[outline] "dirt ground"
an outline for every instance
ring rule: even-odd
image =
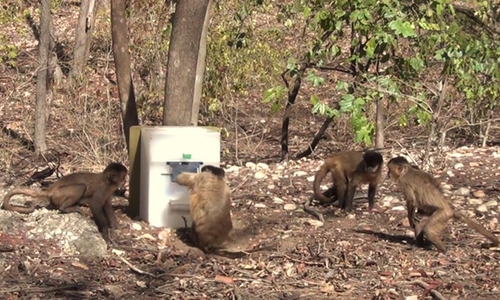
[[[0,253],[4,268],[1,273],[0,296],[5,299],[159,299],[333,299],[498,299],[500,292],[499,262],[500,256],[498,249],[481,249],[484,238],[458,222],[453,222],[446,232],[445,242],[448,248],[447,254],[439,254],[434,248],[418,249],[414,246],[411,232],[405,221],[406,213],[399,194],[385,182],[379,190],[377,204],[379,212],[368,212],[365,204],[360,204],[352,215],[347,215],[331,207],[319,208],[325,215],[325,224],[318,227],[313,217],[302,211],[302,204],[311,194],[310,181],[320,160],[302,160],[285,164],[270,164],[262,170],[266,178],[254,179],[260,165],[250,165],[236,169],[227,166],[229,184],[233,190],[233,218],[241,246],[247,249],[260,246],[265,249],[237,258],[205,255],[195,248],[191,248],[181,240],[182,234],[162,228],[152,228],[142,222],[133,222],[119,209],[119,217],[125,228],[114,231],[119,244],[109,250],[109,255],[102,259],[62,256],[46,241],[26,244],[21,236],[12,236],[5,232],[1,236],[1,245],[13,245],[15,250]],[[479,190],[485,193],[484,201],[498,200],[500,194],[497,179],[500,172],[500,148],[474,149],[465,148],[454,151],[460,155],[447,155],[447,169],[437,174],[453,191],[465,186],[473,193]],[[475,218],[498,234],[498,205],[482,215],[478,213]],[[456,205],[465,211],[475,210],[470,201],[457,201]],[[126,200],[118,197],[115,203],[117,208],[125,208]]]

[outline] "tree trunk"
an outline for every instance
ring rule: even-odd
[[[49,46],[50,42],[50,5],[49,0],[41,0],[40,32],[39,51],[39,60],[40,64],[37,71],[36,99],[35,118],[35,130],[34,139],[35,148],[37,152],[42,152],[48,150],[45,142],[47,113],[47,101],[48,73]]]
[[[383,99],[378,99],[376,102],[376,131],[375,144],[375,148],[383,148],[384,146],[384,125],[385,127],[384,110]]]
[[[163,125],[183,126],[197,124],[197,116],[193,116],[194,107],[196,79],[199,74],[198,66],[199,62],[200,46],[202,42],[203,28],[208,13],[208,9],[210,0],[189,1],[187,0],[178,0],[176,6],[176,10],[172,18],[172,30],[168,55],[167,74],[165,88],[165,96],[163,118]]]
[[[198,122],[199,107],[200,107],[202,91],[206,59],[206,47],[208,27],[210,19],[210,9],[212,1],[209,0],[205,15],[201,37],[198,57],[195,83],[193,100],[191,120],[191,125],[197,126]]]
[[[111,0],[111,23],[113,47],[113,52],[116,71],[117,81],[123,121],[123,129],[125,137],[127,149],[129,152],[130,127],[139,124],[133,84],[131,75],[130,62],[130,57],[128,47],[127,27],[125,13],[125,1],[119,0]]]
[[[76,30],[73,63],[71,75],[73,79],[80,78],[83,74],[86,66],[92,39],[92,35],[94,30],[97,12],[98,10],[98,4],[97,0],[82,0],[80,10],[78,22]]]

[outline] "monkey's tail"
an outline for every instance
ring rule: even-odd
[[[468,225],[471,229],[473,229],[484,236],[492,242],[492,246],[494,246],[495,247],[499,245],[499,241],[497,237],[492,233],[482,226],[463,214],[455,211],[454,215],[454,219],[455,218],[462,221]]]
[[[3,201],[3,205],[4,209],[10,211],[14,211],[25,214],[29,214],[35,210],[34,204],[28,207],[24,207],[14,206],[10,204],[10,200],[12,196],[21,194],[36,198],[39,198],[44,196],[45,194],[43,192],[26,188],[16,188],[8,192],[4,197]]]
[[[322,181],[326,176],[330,170],[330,169],[327,163],[325,162],[316,173],[314,181],[313,188],[315,198],[325,204],[331,202],[331,199],[328,198],[323,195],[320,188],[320,185]]]

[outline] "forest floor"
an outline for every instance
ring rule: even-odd
[[[0,232],[0,299],[281,299],[500,299],[500,249],[482,249],[483,237],[459,222],[450,222],[444,238],[449,252],[440,255],[433,247],[422,249],[414,248],[412,232],[406,220],[405,205],[396,189],[384,180],[377,194],[377,212],[368,212],[366,203],[359,204],[349,216],[331,207],[318,208],[326,214],[324,225],[302,210],[302,205],[312,194],[312,177],[327,153],[353,148],[352,133],[346,120],[335,121],[311,158],[278,163],[282,111],[274,114],[260,100],[263,91],[251,91],[248,99],[239,99],[237,122],[232,109],[213,116],[203,118],[203,124],[225,127],[231,134],[223,137],[221,162],[227,172],[228,183],[232,190],[232,214],[234,225],[247,249],[260,246],[265,249],[236,258],[201,253],[183,242],[182,233],[164,228],[154,228],[141,221],[131,220],[124,212],[128,204],[127,199],[116,197],[114,204],[123,228],[112,231],[118,244],[111,247],[104,259],[63,255],[50,240],[27,241],[23,236],[12,232]],[[76,170],[99,170],[110,160],[127,161],[121,128],[120,111],[116,85],[106,78],[115,76],[107,67],[93,65],[85,86],[73,90],[64,84],[54,92],[47,132],[47,144],[61,153],[61,171],[66,174]],[[18,185],[42,167],[43,160],[33,153],[32,138],[35,100],[36,40],[25,36],[9,36],[9,40],[19,42],[21,60],[15,70],[4,62],[0,66],[0,186]],[[441,164],[433,172],[444,184],[455,205],[499,236],[500,203],[500,146],[482,148],[464,147],[433,155]],[[292,112],[289,144],[292,154],[306,148],[323,121],[321,117],[306,113],[311,109],[310,104],[299,99]],[[386,143],[397,147],[383,153],[385,159],[408,153],[417,157],[422,151],[416,140],[425,140],[424,129],[406,129],[406,137],[394,127],[386,132]],[[71,46],[78,10],[73,8],[71,14],[60,12],[55,20],[61,39]],[[10,34],[22,32],[30,35],[27,24],[22,31],[14,24],[4,31]],[[499,136],[498,128],[491,131],[491,137]],[[366,186],[356,194],[366,195]]]
[[[56,255],[58,249],[51,249],[50,243],[43,241],[26,244],[22,237],[2,233],[2,245],[14,245],[14,250],[0,254],[5,267],[0,284],[0,298],[11,299],[88,299],[316,299],[330,299],[335,296],[344,299],[485,299],[498,299],[500,295],[500,249],[481,249],[484,238],[456,221],[448,227],[444,240],[448,248],[447,254],[440,254],[434,248],[418,249],[413,245],[412,233],[405,220],[406,212],[399,193],[385,181],[377,194],[377,212],[368,212],[366,203],[359,204],[351,215],[347,215],[331,207],[319,208],[325,215],[325,223],[321,224],[302,210],[302,204],[311,194],[311,180],[321,161],[304,159],[300,161],[265,165],[250,163],[242,167],[226,166],[229,184],[233,190],[233,215],[234,225],[246,241],[248,250],[254,246],[269,247],[262,251],[250,253],[242,257],[230,258],[210,254],[206,255],[184,243],[177,232],[162,228],[153,228],[142,222],[132,222],[121,210],[117,210],[121,223],[131,225],[114,231],[117,244],[109,249],[109,255],[101,259]],[[500,173],[500,147],[483,149],[461,148],[446,155],[447,169],[437,173],[458,208],[472,215],[484,225],[498,234],[500,188],[497,179]],[[115,204],[119,207],[126,207],[126,200],[117,197]],[[480,212],[478,205],[486,203],[489,210]],[[367,190],[361,189],[357,194],[364,194]]]

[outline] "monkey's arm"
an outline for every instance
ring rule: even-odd
[[[416,200],[414,192],[410,189],[407,189],[405,192],[405,196],[407,204],[407,210],[409,223],[412,228],[415,228],[414,220],[415,216],[415,206],[414,204]]]
[[[193,173],[183,172],[177,176],[176,183],[180,185],[188,187],[189,189],[193,189],[195,181],[197,174]]]

